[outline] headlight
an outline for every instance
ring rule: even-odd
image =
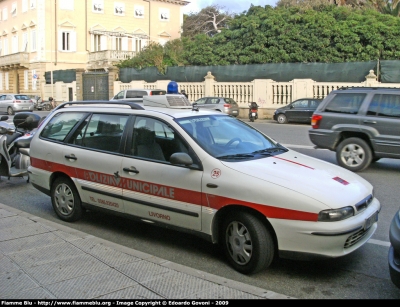
[[[353,207],[348,206],[350,207],[346,207],[338,209],[325,210],[320,212],[318,216],[318,221],[327,222],[331,222],[343,220],[348,218],[354,215],[354,211]]]

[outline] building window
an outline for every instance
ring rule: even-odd
[[[159,11],[159,17],[161,21],[169,21],[170,17],[170,13],[169,9],[160,8]]]
[[[59,32],[59,50],[62,51],[72,51],[70,52],[76,51],[76,32],[74,31],[63,31],[63,30]]]
[[[22,13],[23,13],[28,11],[28,0],[22,0]]]
[[[18,35],[13,35],[12,38],[12,53],[17,53],[18,51]]]
[[[27,90],[29,89],[28,74],[29,71],[28,70],[24,70],[24,89]]]
[[[3,43],[4,54],[2,55],[7,55],[9,54],[8,45],[8,38],[4,38]]]
[[[36,30],[32,30],[31,33],[31,51],[34,52],[35,52],[37,47],[36,44]]]
[[[11,16],[13,16],[13,17],[17,15],[17,4],[15,1],[13,4],[12,2],[11,12]]]
[[[66,1],[60,1],[60,9],[65,10],[74,10],[74,0],[70,0]]]
[[[120,37],[115,37],[115,50],[120,50],[118,51],[122,50],[122,38]]]
[[[36,9],[36,0],[30,0],[30,9]]]
[[[93,51],[100,51],[101,49],[101,35],[95,34],[93,36]]]
[[[6,6],[4,9],[3,7],[2,14],[2,20],[7,20],[8,18],[8,12]]]
[[[124,16],[125,14],[125,3],[119,2],[114,2],[114,14],[120,16]]]
[[[104,1],[102,0],[93,0],[92,3],[92,12],[97,13],[104,13]]]
[[[140,5],[135,5],[134,8],[134,17],[137,18],[144,18],[144,6]]]
[[[29,50],[27,49],[28,43],[28,33],[26,30],[24,33],[23,31],[23,36],[22,41],[23,39],[22,43],[22,47],[21,51],[23,52],[27,52]]]

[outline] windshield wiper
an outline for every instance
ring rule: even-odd
[[[254,151],[253,154],[260,154],[267,155],[271,155],[275,152],[281,152],[279,151],[287,152],[288,150],[286,148],[282,147],[273,147],[275,148],[270,148]]]
[[[251,158],[255,156],[252,154],[233,154],[231,155],[218,156],[215,158],[220,159],[238,159]]]

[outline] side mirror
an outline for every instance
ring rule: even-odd
[[[10,118],[6,115],[2,116],[1,115],[0,121],[6,121]]]
[[[172,154],[169,160],[170,163],[174,165],[182,165],[189,166],[193,164],[193,161],[191,157],[187,154],[183,152],[179,152]]]

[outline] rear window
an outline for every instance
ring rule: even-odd
[[[166,91],[162,90],[152,90],[151,93],[151,95],[165,95],[166,93]]]
[[[231,98],[224,98],[225,102],[229,104],[236,104],[236,102]]]
[[[357,114],[360,107],[366,95],[361,93],[338,93],[327,105],[325,108],[325,112],[343,113],[352,114]]]
[[[15,99],[20,100],[30,100],[30,98],[26,95],[15,95]]]

